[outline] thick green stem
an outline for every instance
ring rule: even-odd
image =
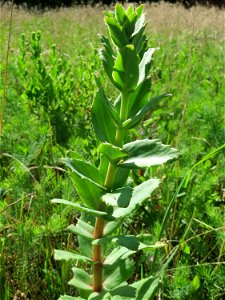
[[[115,176],[117,171],[117,167],[114,164],[110,163],[109,164],[105,182],[104,186],[109,189],[111,189],[113,185]],[[127,119],[128,111],[128,102],[129,94],[124,93],[121,98],[120,117],[120,118],[122,122],[126,120]],[[122,147],[124,142],[124,137],[125,133],[124,129],[119,127],[116,131],[115,141],[115,145],[119,147]]]
[[[93,245],[93,259],[96,263],[93,268],[93,290],[96,292],[101,292],[102,288],[103,276],[103,262],[102,245]],[[115,165],[110,162],[108,168],[106,176],[104,185],[108,190],[112,189],[117,170],[118,169]],[[120,117],[123,122],[127,119],[128,111],[128,94],[122,94],[120,113]],[[104,220],[100,218],[96,218],[95,228],[93,237],[96,239],[103,237],[104,224]],[[115,139],[115,145],[121,147],[123,146],[124,138],[125,133],[123,128],[117,128]],[[99,211],[103,209],[103,203],[100,203]]]

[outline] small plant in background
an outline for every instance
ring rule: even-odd
[[[74,67],[66,57],[60,54],[55,45],[52,45],[50,49],[46,51],[42,51],[41,38],[41,31],[32,32],[32,35],[29,41],[23,33],[21,39],[20,52],[18,58],[18,65],[22,75],[23,97],[26,101],[32,113],[39,118],[44,118],[45,122],[49,123],[53,131],[54,142],[63,145],[67,144],[68,140],[74,132],[78,135],[82,131],[77,120],[87,119],[85,108],[86,102],[80,90],[80,84],[86,79],[88,86],[92,85],[91,70],[91,66],[85,68],[85,72],[79,74],[79,67],[76,72]],[[86,90],[86,85],[83,85],[83,95]]]
[[[151,194],[160,184],[160,180],[155,178],[145,179],[139,176],[147,168],[163,164],[178,157],[177,150],[161,143],[157,140],[144,139],[132,141],[129,132],[137,126],[146,115],[153,110],[163,98],[171,96],[167,94],[151,97],[151,90],[150,71],[153,53],[157,49],[148,47],[148,40],[145,33],[146,24],[142,5],[135,9],[130,5],[126,11],[121,4],[117,4],[114,12],[107,12],[105,18],[109,33],[109,37],[101,36],[102,48],[100,55],[104,69],[114,87],[118,93],[117,99],[113,101],[107,97],[100,79],[96,79],[98,89],[92,107],[92,120],[95,132],[101,143],[98,148],[101,163],[97,166],[86,161],[80,154],[72,152],[63,161],[70,169],[70,174],[80,199],[81,203],[76,203],[62,199],[53,199],[52,202],[69,205],[80,211],[81,215],[76,225],[70,224],[69,228],[73,233],[78,235],[80,250],[79,254],[61,250],[55,250],[55,260],[68,260],[73,259],[79,262],[72,270],[75,277],[68,283],[76,288],[80,296],[76,298],[69,296],[61,296],[60,299],[152,299],[157,292],[160,285],[160,272],[154,276],[147,277],[132,283],[132,277],[135,273],[135,263],[132,257],[137,251],[159,248],[165,246],[162,241],[150,246],[144,243],[141,235],[127,235],[122,232],[122,225],[144,202],[149,199]]]

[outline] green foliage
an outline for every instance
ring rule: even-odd
[[[32,113],[36,115],[46,123],[50,122],[50,124],[53,130],[55,141],[62,145],[67,143],[72,133],[72,129],[79,136],[79,125],[76,119],[82,119],[84,112],[82,112],[82,108],[87,105],[82,102],[79,94],[82,91],[77,92],[78,87],[80,89],[80,83],[84,76],[84,74],[79,74],[79,68],[77,71],[72,64],[67,60],[65,56],[61,55],[54,44],[45,52],[43,52],[41,42],[41,32],[37,31],[32,33],[30,40],[27,40],[25,35],[23,33],[21,39],[20,52],[18,58],[19,71],[22,76],[22,80],[23,98],[27,103]],[[89,76],[91,69],[87,67],[86,72]],[[92,83],[92,79],[90,76],[90,83],[85,82],[89,87]],[[85,90],[85,86],[83,86],[84,92]]]
[[[150,81],[149,74],[153,50],[146,47],[144,31],[145,27],[144,16],[142,12],[143,5],[135,9],[131,5],[126,12],[121,5],[117,3],[114,13],[106,13],[105,23],[108,27],[110,39],[102,38],[104,50],[101,55],[106,73],[116,89],[119,90],[118,101],[113,101],[108,99],[99,81],[98,82],[99,89],[92,107],[92,118],[95,131],[99,139],[105,143],[99,145],[100,160],[99,167],[86,162],[78,154],[71,159],[67,158],[63,160],[70,169],[70,174],[81,202],[87,214],[89,209],[91,214],[96,216],[91,228],[84,220],[76,225],[71,227],[76,234],[81,235],[83,241],[80,250],[82,256],[58,250],[55,254],[56,259],[66,259],[85,260],[83,256],[88,253],[82,248],[89,248],[92,244],[92,255],[86,258],[87,263],[91,258],[93,264],[92,275],[79,268],[73,268],[74,278],[68,283],[76,287],[81,297],[87,299],[109,299],[129,297],[129,299],[153,299],[159,288],[159,277],[149,277],[136,282],[131,285],[127,285],[127,281],[135,271],[135,263],[127,257],[141,249],[152,247],[148,245],[141,246],[137,236],[131,235],[115,236],[116,230],[124,221],[128,217],[149,198],[151,194],[159,185],[159,180],[152,178],[137,185],[132,181],[128,171],[121,183],[116,180],[117,173],[124,168],[131,170],[146,168],[156,165],[160,165],[178,157],[177,150],[153,140],[147,139],[124,143],[129,140],[129,128],[139,123],[149,110],[149,96],[149,92],[145,88],[144,99],[140,98],[143,82]],[[114,258],[114,263],[107,264],[106,248],[109,242],[116,242],[120,247],[124,247],[130,250],[125,256]],[[52,202],[78,206],[65,200],[56,199]],[[106,64],[106,57],[110,57],[111,53],[115,53],[115,59]],[[141,111],[132,116],[131,112],[137,104]],[[98,212],[106,215],[98,217]],[[86,237],[85,231],[89,229]],[[103,163],[107,167],[102,168]],[[158,101],[162,96],[156,98]],[[92,240],[90,235],[92,231]]]
[[[185,12],[184,17],[194,18],[195,8],[199,15],[198,22],[204,21],[204,29],[193,26],[182,28],[181,16],[176,23],[175,13],[178,17],[180,7],[166,7],[171,18],[165,22],[154,24],[146,8],[146,19],[150,20],[146,29],[150,31],[148,44],[160,49],[151,48],[153,55],[150,61],[151,79],[144,80],[129,98],[129,120],[122,122],[125,129],[131,129],[130,134],[125,136],[125,145],[135,139],[142,140],[148,138],[178,147],[182,155],[178,163],[138,170],[119,169],[114,179],[113,191],[118,203],[107,193],[104,197],[109,203],[107,213],[82,206],[60,159],[69,147],[84,157],[73,156],[71,151],[67,152],[68,157],[92,162],[106,176],[109,156],[115,162],[123,147],[114,144],[116,127],[121,125],[118,111],[121,99],[117,97],[120,90],[114,89],[112,73],[117,51],[107,37],[102,37],[101,61],[106,72],[96,86],[93,73],[101,74],[97,51],[97,32],[105,32],[101,25],[101,9],[88,7],[46,12],[42,14],[20,10],[13,14],[14,22],[9,65],[3,134],[0,138],[0,295],[7,300],[15,298],[42,299],[57,299],[60,294],[70,294],[67,299],[81,299],[73,287],[66,284],[72,277],[71,267],[79,267],[91,274],[92,265],[83,261],[54,261],[53,254],[55,248],[78,255],[81,248],[84,256],[91,258],[93,243],[103,245],[106,263],[110,266],[118,256],[135,261],[135,271],[126,284],[100,295],[96,293],[90,297],[103,300],[123,293],[125,299],[133,299],[135,288],[130,286],[135,282],[155,275],[155,271],[159,271],[169,252],[173,254],[181,240],[179,249],[170,261],[159,287],[161,299],[223,299],[224,295],[224,203],[224,111],[223,40],[215,23],[216,17],[211,19],[209,28],[203,14],[214,15],[213,10],[205,10],[199,7],[193,8],[193,15]],[[76,107],[75,124],[67,123],[70,138],[59,147],[55,142],[55,135],[46,113],[41,110],[31,110],[29,101],[20,96],[24,92],[25,80],[23,74],[18,68],[18,57],[21,53],[21,32],[25,32],[27,42],[26,63],[28,71],[33,74],[30,46],[31,33],[39,28],[42,32],[41,39],[41,56],[47,69],[54,69],[49,60],[52,50],[51,45],[57,43],[56,55],[74,70]],[[136,185],[153,178],[161,178],[162,182],[151,196],[151,201],[145,201],[123,219],[120,225],[108,216],[112,216],[111,206],[119,205],[120,212],[127,207],[129,197]],[[102,111],[102,116],[97,124],[99,139],[103,129],[111,128],[101,138],[105,155],[101,154],[101,147],[92,134],[90,107],[97,85],[99,95],[95,111]],[[7,33],[8,11],[3,8],[0,41],[1,70],[3,75]],[[105,218],[104,237],[93,241],[94,221],[96,216]],[[51,205],[48,200],[53,198],[70,200],[68,206]],[[142,31],[133,42],[140,48]],[[121,185],[127,184],[127,177],[130,185],[124,190],[120,190]],[[165,7],[154,8],[160,11],[159,21]],[[186,238],[182,238],[187,225],[189,229]],[[3,87],[3,76],[0,80],[0,95]],[[32,78],[27,75],[27,82],[32,82]],[[217,10],[218,21],[222,12]],[[108,47],[112,52],[104,51]],[[64,230],[70,223],[69,230]]]

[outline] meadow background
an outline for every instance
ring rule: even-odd
[[[76,237],[65,229],[70,223],[76,223],[79,213],[68,207],[55,206],[49,202],[53,198],[63,198],[73,201],[79,201],[65,168],[60,162],[60,158],[65,156],[66,151],[78,151],[91,161],[98,161],[97,144],[91,124],[90,107],[96,90],[95,75],[103,76],[103,81],[110,97],[114,96],[111,86],[102,73],[102,67],[98,56],[99,40],[98,33],[106,34],[103,17],[108,7],[85,7],[63,8],[43,12],[14,9],[13,13],[8,75],[5,103],[1,102],[4,124],[0,139],[0,300],[17,299],[43,300],[55,299],[65,292],[72,295],[77,294],[67,283],[71,276],[71,263],[56,262],[53,258],[53,249],[78,250]],[[187,10],[183,6],[162,3],[155,5],[146,5],[145,9],[150,46],[159,48],[155,53],[152,71],[152,96],[167,92],[173,93],[173,97],[165,102],[145,120],[139,130],[132,132],[135,137],[157,138],[179,149],[181,156],[178,162],[153,170],[162,181],[161,186],[145,206],[125,224],[123,230],[132,233],[149,233],[149,244],[162,239],[168,241],[168,249],[158,251],[154,269],[152,266],[152,252],[142,253],[136,257],[137,266],[136,279],[149,275],[163,263],[167,253],[180,242],[180,249],[166,271],[158,299],[223,299],[225,295],[225,182],[224,165],[225,161],[224,44],[224,10],[197,6]],[[0,96],[4,95],[4,77],[9,27],[10,7],[2,6],[0,10],[0,61],[1,65]],[[171,208],[166,224],[162,229],[162,221],[169,204]],[[182,240],[184,231],[188,232],[186,238]]]

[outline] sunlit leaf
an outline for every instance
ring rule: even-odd
[[[132,284],[130,285],[135,288],[136,288],[136,300],[143,299],[153,300],[155,296],[159,289],[160,285],[160,279],[157,277],[148,277],[150,278],[143,279]]]
[[[84,237],[88,239],[93,239],[94,227],[80,219],[79,219],[76,225],[76,226],[72,224],[69,226],[68,225],[68,229],[72,232],[76,234]]]
[[[74,276],[68,283],[73,286],[79,289],[92,292],[92,279],[90,275],[86,272],[85,271],[78,268],[72,268],[72,269]]]
[[[157,49],[153,48],[150,48],[145,52],[141,61],[139,65],[139,76],[138,85],[147,78],[149,72],[151,60],[152,60],[152,56],[154,52]]]
[[[101,59],[104,69],[112,83],[115,84],[115,83],[112,77],[113,68],[116,57],[116,54],[115,54],[110,42],[108,38],[104,36],[101,36],[101,41],[104,48],[99,50],[100,59]]]
[[[127,153],[129,158],[124,160],[124,161],[119,163],[119,165],[124,167],[133,169],[136,168],[144,168],[163,164],[170,160],[178,158],[178,152],[176,149],[169,146],[161,143],[157,140],[143,139],[145,140],[137,140],[124,145],[123,151]]]
[[[75,207],[78,211],[82,211],[90,214],[91,215],[102,218],[107,217],[108,214],[105,212],[98,210],[89,209],[89,208],[82,206],[71,201],[66,200],[62,199],[52,199],[51,202],[54,203],[63,204]]]
[[[86,161],[79,159],[73,159],[65,158],[61,160],[64,163],[74,172],[78,174],[82,177],[85,177],[91,180],[100,185],[103,185],[103,181],[104,181],[102,176],[98,169],[93,165]]]
[[[134,115],[133,116],[134,113],[140,105],[140,104],[136,102],[136,99],[140,99],[144,102],[148,99],[149,95],[149,93],[147,89],[144,88],[148,88],[148,84],[146,80],[143,85],[143,89],[140,90],[140,94],[137,94],[137,96],[134,100],[134,103],[132,108],[131,115],[132,117],[125,121],[123,124],[124,129],[128,129],[132,128],[138,124],[142,119],[145,115],[151,111],[156,108],[160,101],[166,97],[170,97],[172,95],[167,93],[159,96],[154,97],[149,100],[148,101],[146,105],[142,106],[138,112]]]
[[[86,300],[84,298],[78,297],[74,297],[66,295],[61,295],[59,299],[57,300]]]
[[[111,162],[120,160],[122,158],[127,156],[128,155],[123,152],[122,153],[122,149],[118,147],[108,143],[102,143],[97,150],[103,154],[108,157],[108,158]]]
[[[118,114],[116,110],[114,110],[108,99],[105,94],[102,88],[99,88],[94,99],[92,107],[92,120],[95,131],[101,141],[105,142],[114,143],[116,130],[116,124],[115,126],[117,116]]]
[[[117,57],[115,61],[113,75],[112,73],[113,78],[123,92],[127,93],[135,89],[137,84],[139,75],[138,62],[138,58],[135,49],[133,45],[128,45],[122,49],[121,50]]]
[[[127,280],[134,271],[135,269],[135,265],[133,261],[127,260],[122,260],[124,261],[120,261],[120,263],[115,266],[110,266],[104,265],[103,268],[104,279],[103,284],[106,289],[112,289],[117,287],[122,283]]]
[[[76,189],[81,199],[88,208],[94,209],[98,209],[100,201],[101,195],[105,189],[102,184],[103,184],[103,180],[100,172],[96,167],[84,161],[76,159],[71,160],[69,159],[63,159],[64,162],[73,172],[70,173],[70,177],[71,177],[74,183]]]
[[[93,245],[105,245],[111,241],[127,248],[131,250],[137,251],[139,246],[139,241],[137,237],[130,235],[125,235],[121,236],[118,236],[104,237],[100,239],[97,239],[92,242]]]
[[[94,263],[93,260],[87,257],[74,253],[62,250],[54,250],[54,258],[57,260],[67,260],[65,261],[72,260],[76,260],[84,262]]]
[[[119,23],[114,17],[110,16],[106,16],[105,18],[105,22],[108,26],[109,34],[114,44],[119,48],[121,48],[127,45],[128,42],[125,34],[123,30],[122,31],[122,27]]]
[[[150,179],[132,189],[132,192],[126,188],[119,189],[115,191],[114,191],[111,196],[111,193],[106,193],[102,198],[106,203],[110,203],[113,207],[113,211],[112,216],[115,218],[123,218],[125,217],[135,210],[138,206],[142,205],[143,202],[150,197],[151,193],[159,186],[160,180],[156,179]],[[125,208],[121,207],[118,206],[118,202],[124,198],[129,198],[125,201],[129,201],[129,205]]]
[[[123,25],[123,24],[127,18],[125,10],[123,6],[119,3],[117,3],[115,7],[115,14],[116,20],[121,24],[119,25]]]
[[[130,256],[135,253],[135,251],[127,249],[126,247],[116,247],[118,248],[114,248],[112,252],[106,257],[104,261],[104,265],[113,265],[122,260],[124,260]]]

